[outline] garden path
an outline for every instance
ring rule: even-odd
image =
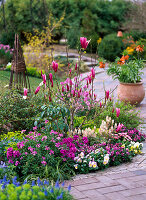
[[[98,172],[86,175],[78,175],[74,177],[72,181],[66,181],[66,185],[67,187],[70,183],[72,187],[71,193],[76,199],[83,200],[89,200],[93,199],[104,200],[115,200],[113,199],[120,200],[146,200],[146,143],[145,141],[143,150],[143,154],[135,157],[131,163],[122,164],[121,166],[111,167],[103,171],[98,171]],[[114,93],[114,99],[117,99],[116,90],[113,89],[118,85],[118,81],[113,81],[111,76],[110,78],[106,73],[106,68],[105,70],[95,67],[96,75],[94,85],[96,95],[97,93],[97,98],[100,98],[104,97],[104,92],[103,88],[110,91],[114,90],[113,95]],[[146,133],[146,96],[141,104],[136,107],[136,109],[141,111],[140,116],[144,119],[144,123],[141,128],[141,131]],[[146,88],[146,68],[142,71],[144,72],[143,79],[145,90]],[[86,72],[82,77],[86,77]]]

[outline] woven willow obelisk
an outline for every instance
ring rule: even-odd
[[[26,67],[23,55],[23,51],[19,40],[19,35],[17,34],[15,34],[15,40],[14,45],[13,58],[12,62],[11,73],[9,87],[10,88],[14,87],[21,91],[22,89],[22,92],[24,88],[25,88],[29,89],[29,93],[30,91],[30,87],[29,80],[27,74]]]

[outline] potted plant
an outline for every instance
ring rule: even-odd
[[[7,63],[11,61],[12,57],[12,48],[11,50],[9,45],[0,44],[0,66],[4,67],[8,64]]]
[[[139,58],[140,59],[132,58],[130,59],[129,55],[124,55],[119,59],[118,57],[115,62],[116,63],[112,63],[109,67],[107,71],[108,75],[113,75],[111,76],[115,79],[118,79],[120,83],[117,89],[118,98],[122,101],[126,102],[130,102],[133,106],[133,104],[138,104],[144,99],[145,93],[145,92],[142,81],[141,80],[141,75],[144,73],[140,71],[144,68],[144,64],[143,61]],[[143,46],[140,46],[140,45],[135,48],[138,53],[138,54],[143,51]]]

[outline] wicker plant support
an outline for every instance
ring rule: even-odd
[[[18,34],[15,34],[15,40],[14,45],[13,58],[12,62],[11,73],[9,86],[10,90],[14,84],[14,87],[21,91],[22,91],[24,87],[25,88],[29,89],[29,93],[30,91],[30,86],[29,79],[27,73],[26,67],[23,55],[23,51],[21,47]]]

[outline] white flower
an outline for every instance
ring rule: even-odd
[[[27,99],[27,96],[23,96],[23,99]]]
[[[75,169],[78,169],[78,164],[76,164],[74,165]]]
[[[43,81],[38,85],[41,86],[43,85]]]
[[[82,158],[84,158],[84,153],[82,151],[79,156]]]
[[[104,157],[103,165],[104,163],[104,165],[108,164],[109,160],[109,154],[106,154]]]
[[[89,167],[92,167],[92,161],[89,162]]]

